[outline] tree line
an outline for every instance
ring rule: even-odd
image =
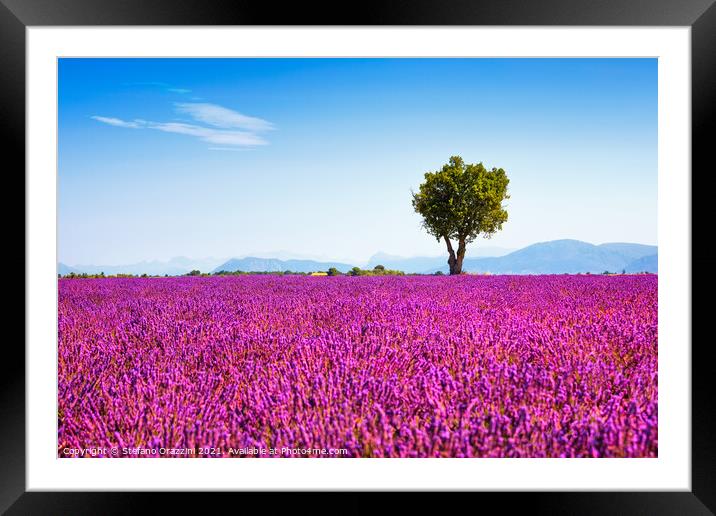
[[[358,267],[354,267],[350,270],[344,273],[333,267],[325,271],[302,272],[289,270],[281,271],[241,271],[243,270],[229,271],[223,270],[210,273],[205,273],[198,270],[193,270],[180,276],[204,277],[215,276],[269,275],[298,275],[305,276],[317,273],[321,273],[330,276],[374,276],[397,275],[405,275],[404,271],[387,269],[382,265],[377,265],[372,269],[362,269]],[[169,277],[169,275],[127,274],[123,273],[110,275],[105,275],[103,271],[97,274],[79,273],[71,272],[64,275],[58,273],[58,278],[67,279],[132,278],[150,278]]]

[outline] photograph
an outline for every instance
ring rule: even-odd
[[[658,458],[658,212],[659,59],[655,57],[166,57],[59,57],[57,62],[57,442],[57,459],[101,458]]]

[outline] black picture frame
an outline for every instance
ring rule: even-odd
[[[716,255],[710,254],[705,228],[710,219],[706,179],[712,171],[707,161],[715,141],[713,131],[716,120],[716,0],[578,0],[504,1],[437,0],[363,1],[354,5],[323,2],[274,4],[269,2],[206,0],[0,0],[0,113],[3,153],[6,165],[4,182],[8,196],[10,180],[18,181],[12,192],[25,191],[25,30],[27,26],[112,25],[446,25],[691,26],[692,60],[692,276],[698,273],[698,281],[692,283],[692,329],[704,329],[710,307],[707,295],[713,290]],[[709,349],[713,340],[699,337],[696,330],[692,338],[692,488],[691,492],[478,493],[480,507],[487,501],[499,503],[505,511],[522,506],[532,514],[716,514],[716,426],[713,418],[715,393]],[[5,339],[5,368],[0,378],[0,509],[10,514],[122,514],[138,512],[157,496],[161,496],[163,513],[176,508],[206,510],[207,503],[226,496],[218,494],[174,493],[170,496],[145,493],[25,492],[25,353],[19,339]],[[376,501],[369,502],[359,493],[342,494],[340,513],[372,511]],[[25,267],[25,244],[21,253],[14,247],[12,260],[7,264],[15,275],[22,265],[26,277],[33,272]],[[25,237],[24,227],[14,223],[18,213],[6,203],[4,219]],[[424,505],[423,495],[415,492],[411,500]],[[446,496],[440,496],[444,512]]]

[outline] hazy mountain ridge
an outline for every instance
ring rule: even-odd
[[[224,271],[233,272],[238,270],[248,272],[259,272],[264,271],[273,272],[277,272],[289,270],[296,272],[306,272],[325,271],[331,268],[335,268],[342,272],[346,272],[354,266],[348,264],[337,262],[322,262],[311,260],[301,260],[295,259],[283,260],[266,258],[250,257],[231,259],[216,267],[212,272],[217,272]]]
[[[658,246],[626,243],[608,243],[596,245],[576,240],[556,240],[537,243],[501,256],[475,257],[476,252],[507,251],[501,248],[482,248],[478,251],[469,250],[463,265],[464,272],[477,272],[499,274],[541,274],[621,272],[658,272]],[[194,270],[205,272],[233,271],[258,272],[264,271],[275,272],[290,270],[297,272],[325,271],[333,267],[345,273],[354,266],[345,262],[302,259],[284,259],[250,256],[225,260],[213,258],[194,260],[183,257],[174,258],[166,262],[148,261],[128,265],[106,266],[86,265],[68,266],[62,263],[58,264],[58,274],[81,273],[96,274],[103,272],[107,275],[119,274],[182,275]],[[435,257],[406,257],[377,253],[370,258],[367,269],[379,264],[389,269],[401,270],[407,273],[433,273],[437,271],[448,272],[447,255]]]
[[[625,269],[627,273],[633,273],[645,271],[654,273],[658,273],[658,254],[652,254],[654,255],[645,256],[635,260],[626,266]]]
[[[565,239],[533,244],[524,248],[501,257],[483,258],[465,258],[463,265],[463,271],[499,274],[526,274],[601,273],[605,271],[614,272],[657,272],[657,263],[658,247],[643,244],[611,243],[596,245],[576,240]],[[423,272],[448,271],[447,264],[435,269],[430,269]],[[644,257],[653,257],[648,260]]]
[[[192,259],[185,257],[175,257],[167,261],[161,261],[157,260],[149,261],[145,261],[124,265],[79,265],[69,266],[63,263],[58,263],[58,273],[64,275],[68,274],[72,272],[77,273],[98,274],[103,272],[105,275],[126,274],[130,274],[139,275],[143,274],[154,275],[182,275],[194,270],[209,271],[226,259],[216,258]]]
[[[367,268],[371,269],[379,264],[384,266],[388,269],[399,270],[409,273],[423,273],[429,270],[441,270],[443,266],[447,263],[448,255],[435,256],[431,257],[407,257],[397,256],[379,252],[372,256],[368,261]],[[504,256],[514,250],[497,247],[475,247],[477,248],[468,250],[468,254],[472,256],[489,257],[495,257]]]

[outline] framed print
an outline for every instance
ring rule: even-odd
[[[715,510],[713,424],[706,340],[691,337],[698,315],[709,308],[691,296],[710,287],[710,257],[693,236],[706,215],[697,178],[703,177],[714,111],[716,8],[707,0],[660,6],[616,2],[527,6],[473,2],[366,5],[349,20],[315,7],[272,12],[255,6],[89,3],[2,2],[5,138],[25,177],[25,346],[4,378],[3,508],[10,514],[126,511],[157,491],[175,491],[182,506],[219,491],[472,491],[485,498],[514,496],[538,512],[562,514],[620,512],[709,514]],[[352,492],[353,509],[366,508]]]

